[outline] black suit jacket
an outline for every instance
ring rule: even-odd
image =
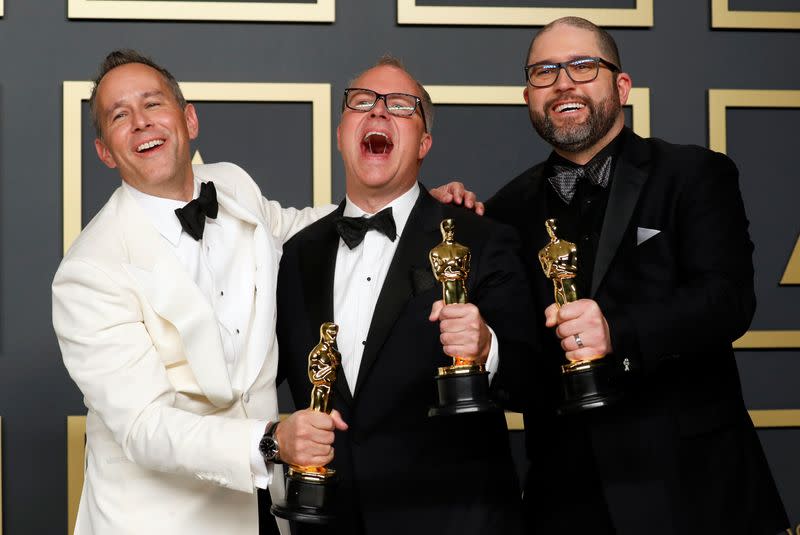
[[[461,209],[437,204],[423,188],[403,232],[376,305],[353,396],[343,373],[339,373],[332,403],[349,425],[347,432],[336,432],[334,466],[340,479],[337,522],[332,529],[317,531],[299,525],[298,533],[314,532],[379,535],[421,533],[462,535],[495,533],[509,534],[520,533],[520,491],[508,444],[508,434],[502,413],[429,419],[426,413],[435,400],[435,369],[452,363],[442,352],[438,325],[427,320],[433,302],[441,297],[441,288],[432,275],[427,253],[442,240],[438,224],[447,217],[455,220],[457,241],[471,248],[472,260],[467,286],[470,301],[476,304],[499,340],[500,368],[492,384],[496,399],[505,400],[503,375],[518,375],[520,362],[531,357],[529,288],[518,252],[518,241],[513,230]],[[320,323],[333,320],[333,281],[339,237],[334,226],[334,218],[341,214],[342,207],[298,234],[285,246],[278,279],[278,336],[280,347],[280,371],[288,380],[297,407],[308,407],[310,386],[307,376],[307,354],[317,342]]]
[[[697,146],[678,146],[655,139],[644,139],[626,130],[614,171],[594,265],[591,294],[608,319],[614,353],[608,356],[620,370],[627,398],[618,405],[576,417],[557,418],[552,411],[559,397],[559,366],[565,359],[553,332],[545,328],[541,311],[553,302],[552,283],[543,276],[535,253],[549,241],[545,230],[547,182],[544,163],[533,167],[511,181],[487,202],[487,214],[518,229],[523,237],[523,249],[532,277],[537,323],[544,348],[538,376],[545,380],[535,392],[525,392],[529,407],[525,415],[527,450],[532,463],[524,497],[536,533],[575,533],[596,529],[600,518],[609,518],[618,534],[775,534],[789,525],[755,431],[745,409],[731,343],[748,329],[755,307],[751,243],[735,165],[725,156]],[[636,240],[641,228],[660,231],[645,241]]]

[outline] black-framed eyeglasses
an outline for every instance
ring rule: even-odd
[[[393,115],[401,117],[411,117],[418,108],[425,127],[425,131],[427,131],[427,124],[424,111],[421,105],[422,102],[420,98],[414,95],[402,93],[395,93],[381,94],[369,89],[359,88],[347,88],[344,92],[344,106],[352,110],[362,112],[367,112],[373,109],[379,100],[383,100],[387,111]]]
[[[558,78],[560,70],[563,68],[571,80],[577,83],[591,82],[597,78],[599,72],[600,66],[604,66],[613,72],[619,72],[620,68],[616,65],[599,57],[587,57],[573,60],[567,62],[553,63],[536,63],[528,65],[524,68],[527,82],[534,87],[547,87],[553,85]]]

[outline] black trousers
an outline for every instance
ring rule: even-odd
[[[259,522],[259,535],[279,535],[279,532],[275,518],[270,512],[271,502],[271,498],[268,490],[257,489]]]

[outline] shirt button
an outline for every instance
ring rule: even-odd
[[[366,341],[364,341],[366,340],[362,341],[362,345],[366,346],[364,345],[366,345]]]
[[[220,296],[224,296],[224,291],[220,291]]]
[[[366,279],[367,281],[371,281],[371,277],[367,277]]]
[[[242,398],[245,403],[249,403],[250,397],[248,392],[247,392],[243,394]]]
[[[240,334],[240,330],[238,329],[235,330],[236,334]]]

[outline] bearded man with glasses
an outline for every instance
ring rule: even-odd
[[[632,78],[622,70],[617,46],[609,34],[585,19],[570,17],[550,22],[533,39],[526,58],[524,96],[535,131],[554,148],[549,158],[516,177],[485,204],[487,215],[520,229],[528,268],[533,277],[534,325],[538,325],[544,350],[536,357],[538,386],[517,391],[526,407],[525,422],[530,470],[524,497],[531,533],[591,533],[598,535],[776,534],[789,524],[757,436],[743,402],[732,342],[747,331],[755,309],[751,242],[735,165],[725,156],[697,146],[674,145],[659,139],[642,139],[625,126],[622,108],[629,96]],[[560,369],[565,357],[571,362],[605,357],[623,397],[612,405],[563,416],[555,415],[561,399]],[[577,292],[582,299],[556,308],[551,281],[542,275],[536,252],[549,241],[545,219],[558,219],[558,237],[578,245]]]

